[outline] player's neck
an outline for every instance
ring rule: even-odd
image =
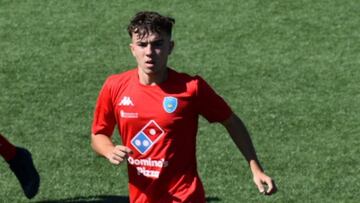
[[[162,71],[157,72],[153,73],[146,73],[140,70],[138,72],[139,80],[140,84],[145,85],[157,85],[165,81],[168,77],[168,70],[167,68]]]

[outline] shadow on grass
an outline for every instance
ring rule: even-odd
[[[98,196],[78,197],[64,199],[54,200],[49,200],[37,201],[37,203],[129,203],[129,197],[127,196],[106,195],[100,195]],[[222,201],[217,197],[207,197],[206,200],[206,202],[215,202]]]
[[[39,201],[36,203],[116,203],[114,202],[121,203],[129,203],[129,197],[127,196],[106,195],[105,195],[100,195],[98,196],[77,197],[63,199],[53,200],[45,200]]]

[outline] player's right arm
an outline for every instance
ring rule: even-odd
[[[106,158],[113,164],[117,165],[127,160],[128,155],[132,153],[131,149],[125,146],[121,145],[114,145],[110,137],[106,135],[102,134],[92,134],[91,137],[91,145],[94,151],[100,155]]]

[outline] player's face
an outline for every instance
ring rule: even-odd
[[[167,34],[151,33],[141,38],[140,38],[135,32],[132,37],[132,42],[130,45],[131,51],[137,62],[138,68],[144,73],[149,75],[154,74],[161,73],[166,70],[167,66],[167,60],[173,48],[174,44],[173,42]]]

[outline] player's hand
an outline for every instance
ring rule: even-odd
[[[264,173],[263,172],[259,172],[255,174],[254,173],[253,180],[258,189],[260,193],[266,195],[270,195],[274,194],[277,190],[277,188],[274,181],[268,176]]]
[[[132,153],[131,149],[125,146],[121,145],[116,145],[112,150],[107,156],[107,159],[113,164],[118,165],[123,162],[126,161],[130,153],[131,155]]]

